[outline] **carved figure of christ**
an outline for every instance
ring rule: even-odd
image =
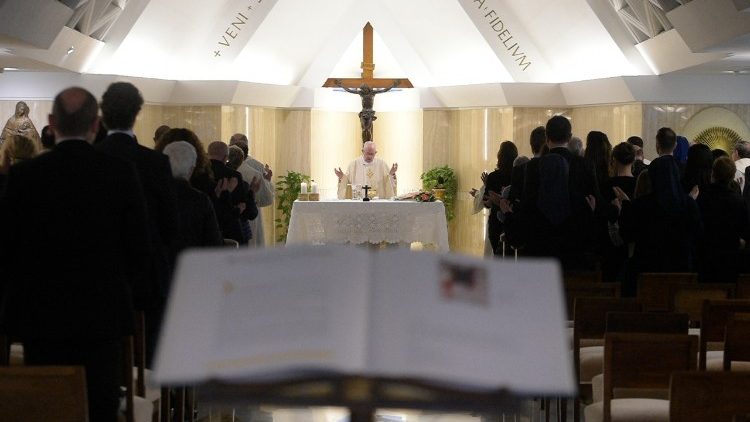
[[[369,21],[363,29],[363,60],[361,64],[362,71],[361,78],[328,78],[322,87],[339,87],[350,93],[358,94],[362,99],[362,110],[359,114],[360,121],[362,129],[362,142],[373,141],[373,131],[372,129],[373,121],[377,119],[373,108],[375,95],[386,92],[396,87],[405,88],[414,88],[409,80],[405,78],[400,79],[378,78],[374,78],[373,73],[375,65],[373,59],[373,29]]]

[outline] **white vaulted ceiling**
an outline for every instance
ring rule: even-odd
[[[659,75],[672,72],[703,73],[750,73],[750,14],[735,0],[282,0],[0,0],[0,67],[60,71],[182,81],[237,81],[257,84],[289,86],[302,90],[317,90],[328,77],[356,77],[360,73],[362,26],[371,21],[375,32],[375,77],[408,77],[417,89],[520,82],[559,83],[624,76]],[[520,69],[519,63],[531,62],[530,69]],[[61,19],[61,5],[71,11]],[[44,28],[49,35],[42,36],[34,27]]]

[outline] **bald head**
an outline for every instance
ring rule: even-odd
[[[207,150],[207,154],[210,159],[222,161],[222,162],[226,160],[228,153],[228,145],[221,141],[215,141],[210,143]]]
[[[64,90],[55,97],[52,112],[49,116],[49,123],[57,138],[68,137],[77,137],[82,139],[91,140],[98,129],[98,105],[96,99],[91,93],[84,89],[79,87],[72,87]]]
[[[366,163],[371,163],[374,159],[377,153],[377,149],[373,141],[368,141],[363,144],[362,152],[363,154],[363,158]]]

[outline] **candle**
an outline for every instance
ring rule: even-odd
[[[317,183],[313,180],[310,185],[311,191],[311,193],[318,193],[318,187]]]
[[[306,182],[302,182],[301,184],[300,191],[301,194],[307,194],[308,192],[308,186]]]

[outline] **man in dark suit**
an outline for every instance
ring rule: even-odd
[[[588,263],[586,253],[592,246],[593,227],[591,223],[595,206],[594,194],[595,184],[593,172],[589,171],[582,157],[573,155],[567,146],[572,134],[571,125],[567,118],[560,116],[553,116],[547,123],[545,129],[549,151],[538,159],[527,162],[522,196],[519,204],[511,208],[508,202],[501,204],[501,208],[506,215],[506,231],[523,240],[525,256],[555,257],[560,261],[564,270],[576,270],[587,269]]]
[[[133,163],[139,176],[145,196],[148,215],[148,227],[152,243],[152,252],[150,266],[150,276],[156,283],[158,290],[154,296],[154,303],[148,304],[145,310],[146,336],[146,356],[149,367],[154,352],[170,282],[179,227],[176,200],[168,158],[161,153],[139,145],[132,129],[143,102],[143,98],[136,87],[126,82],[117,82],[110,85],[103,95],[101,106],[104,124],[108,130],[106,138],[96,146],[99,150]]]
[[[95,150],[91,144],[98,127],[96,98],[82,88],[69,88],[60,93],[55,99],[49,122],[55,134],[57,146],[52,150],[34,159],[15,166],[10,171],[6,196],[0,204],[0,218],[9,224],[0,232],[0,256],[2,304],[0,308],[0,330],[23,340],[26,365],[84,365],[86,372],[91,421],[116,422],[118,409],[121,338],[134,332],[133,301],[142,302],[149,289],[147,280],[143,275],[150,250],[143,193],[134,168],[130,163]]]

